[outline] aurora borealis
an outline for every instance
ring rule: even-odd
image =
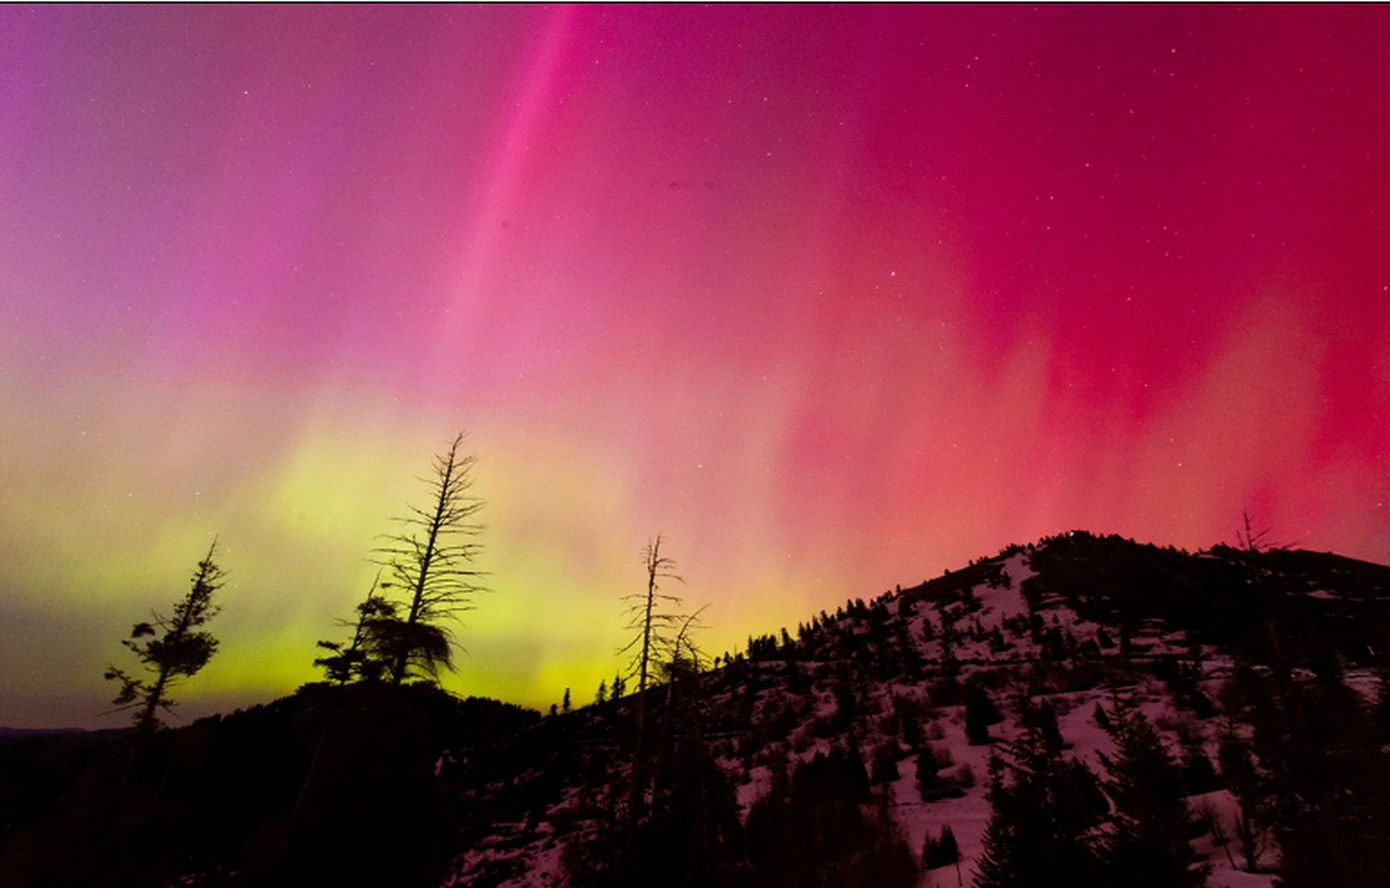
[[[133,621],[176,600],[214,533],[228,571],[218,657],[181,693],[185,717],[267,699],[314,678],[314,647],[366,592],[373,539],[425,491],[416,479],[460,428],[475,455],[490,588],[458,633],[467,651],[446,687],[545,707],[570,686],[581,701],[618,666],[620,596],[641,585],[641,547],[662,530],[694,604],[708,603],[712,654],[855,597],[918,581],[1010,544],[1077,527],[1194,549],[1232,538],[1246,506],[1277,540],[1386,563],[1390,551],[1390,15],[1376,7],[9,7],[0,13],[0,725],[114,725],[100,673]]]

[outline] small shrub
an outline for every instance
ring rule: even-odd
[[[976,781],[975,775],[971,766],[969,763],[962,763],[956,770],[952,778],[954,783],[961,788],[969,788],[974,786]]]
[[[959,861],[960,857],[958,844],[949,825],[944,825],[940,837],[934,838],[928,829],[923,850],[923,861],[926,868],[930,869],[953,864]]]

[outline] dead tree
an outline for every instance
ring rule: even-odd
[[[376,560],[388,573],[382,589],[395,589],[403,598],[396,604],[406,615],[375,620],[369,625],[372,646],[383,652],[390,664],[391,683],[400,684],[413,668],[435,678],[440,666],[450,667],[453,637],[445,622],[473,608],[473,595],[483,589],[479,581],[485,574],[473,566],[482,546],[476,540],[483,527],[474,520],[485,503],[468,495],[475,457],[459,453],[464,434],[459,433],[444,453],[435,456],[432,477],[425,479],[430,491],[430,504],[425,510],[410,505],[406,515],[396,520],[402,529],[386,536],[375,550]]]
[[[634,633],[630,641],[618,650],[620,654],[631,653],[627,672],[637,678],[637,704],[635,744],[631,770],[626,829],[626,843],[627,860],[632,859],[636,825],[645,802],[644,767],[647,698],[646,691],[652,667],[669,656],[674,651],[676,632],[685,618],[674,610],[682,604],[679,597],[661,591],[661,581],[666,580],[684,581],[675,571],[675,560],[660,554],[662,538],[659,533],[643,552],[647,578],[646,592],[623,596],[629,618],[626,628]]]

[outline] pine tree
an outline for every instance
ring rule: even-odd
[[[319,640],[316,645],[330,653],[314,660],[314,665],[324,669],[328,680],[341,684],[356,680],[377,681],[384,677],[391,664],[386,658],[386,653],[378,649],[376,627],[383,623],[390,624],[396,620],[396,606],[378,594],[380,572],[365,597],[356,607],[357,619],[353,625],[353,637],[348,643]]]
[[[607,686],[606,681],[601,679],[595,697],[595,702],[597,705],[601,705],[605,703],[607,699]]]
[[[1200,859],[1187,838],[1191,816],[1183,792],[1182,773],[1141,711],[1118,709],[1109,713],[1110,733],[1115,747],[1112,755],[1100,754],[1108,775],[1102,786],[1112,805],[1112,829],[1101,843],[1100,850],[1106,873],[1115,884],[1140,888],[1195,888],[1206,883],[1207,867],[1197,865]]]
[[[876,748],[873,754],[871,772],[871,782],[875,784],[891,783],[899,779],[898,759],[899,753],[896,740],[890,739]]]
[[[1253,753],[1258,759],[1268,800],[1269,822],[1280,852],[1277,870],[1281,883],[1291,886],[1326,884],[1355,888],[1390,885],[1390,857],[1383,852],[1390,843],[1390,754],[1370,712],[1357,692],[1344,685],[1336,669],[1317,674],[1314,681],[1276,680],[1274,693],[1254,707]]]
[[[122,709],[137,709],[134,720],[142,732],[152,730],[159,725],[157,710],[170,710],[175,704],[169,697],[169,691],[182,679],[194,675],[204,667],[217,650],[218,640],[200,628],[218,614],[220,608],[212,603],[213,594],[224,584],[225,572],[215,564],[216,544],[215,540],[194,571],[190,591],[175,606],[170,618],[154,612],[153,621],[134,624],[130,637],[121,643],[136,654],[149,677],[134,676],[111,664],[103,676],[107,679],[120,682],[121,688],[112,702]]]
[[[984,689],[972,683],[967,687],[965,706],[965,731],[970,745],[983,745],[989,743],[988,727],[1003,720],[1002,714]]]
[[[1185,751],[1182,763],[1183,781],[1187,794],[1192,795],[1202,794],[1223,788],[1223,784],[1216,772],[1211,761],[1199,744],[1193,744]]]
[[[403,529],[387,536],[375,551],[378,563],[389,573],[382,587],[398,589],[405,598],[397,603],[404,617],[376,620],[372,625],[372,644],[389,657],[392,683],[399,684],[411,673],[434,679],[440,667],[451,667],[453,640],[445,622],[472,608],[472,596],[482,589],[477,583],[484,574],[472,566],[482,547],[473,539],[483,529],[474,521],[484,503],[466,493],[472,485],[470,472],[477,459],[459,452],[464,437],[460,432],[445,452],[434,457],[433,475],[428,481],[432,501],[427,509],[409,507],[407,515],[397,520]]]
[[[1094,774],[1081,762],[1062,759],[1060,747],[1049,741],[1044,730],[1032,726],[990,763],[990,785],[986,796],[992,806],[975,883],[976,888],[1050,888],[1060,884],[1098,885],[1101,873],[1092,842],[1108,808]]]
[[[1246,872],[1259,872],[1261,868],[1261,857],[1268,845],[1268,832],[1265,823],[1270,803],[1269,795],[1264,781],[1255,768],[1250,745],[1232,730],[1227,730],[1221,737],[1218,749],[1218,758],[1222,779],[1239,803],[1239,809],[1233,816],[1233,834]]]
[[[1044,743],[1059,750],[1065,748],[1058,724],[1055,710],[1050,701],[1045,699],[1035,705],[1029,697],[1020,697],[1018,702],[1019,722],[1023,727],[1036,729],[1040,734]]]

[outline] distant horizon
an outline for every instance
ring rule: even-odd
[[[431,456],[467,431],[488,591],[455,630],[463,649],[448,689],[545,708],[569,686],[583,698],[621,665],[621,597],[643,585],[641,549],[662,532],[691,609],[708,603],[706,645],[717,652],[835,603],[967,563],[996,545],[1084,527],[1192,550],[1235,538],[1244,508],[1280,542],[1390,563],[1390,91],[1390,16],[1375,6],[1083,6],[215,6],[0,6],[0,416],[0,722],[69,724],[111,707],[105,665],[129,662],[120,641],[152,609],[170,608],[214,536],[229,576],[212,629],[223,647],[178,697],[188,715],[317,680],[315,640],[337,638],[376,574],[370,550],[396,517],[422,502]]]
[[[776,633],[784,628],[790,631],[800,623],[807,622],[824,610],[832,614],[848,601],[859,599],[870,602],[898,590],[906,590],[991,559],[1014,547],[1026,550],[1047,540],[1077,533],[1086,533],[1096,538],[1119,536],[1138,545],[1162,549],[1173,548],[1195,556],[1222,546],[1241,549],[1239,540],[1218,541],[1206,546],[1192,548],[1082,528],[1073,528],[1022,542],[1008,543],[914,582],[896,582],[874,593],[852,592],[776,626],[756,626],[733,629],[730,636],[738,639]],[[166,725],[173,728],[184,727],[199,719],[270,703],[293,694],[304,684],[324,681],[323,675],[315,675],[295,687],[278,689],[265,688],[249,690],[243,694],[214,699],[197,693],[193,683],[178,697],[192,691],[192,705],[176,705],[174,712],[163,715]],[[114,712],[108,706],[104,713],[86,716],[100,720],[36,726],[0,722],[0,731],[51,733],[74,731],[93,733],[130,728],[130,712]],[[482,697],[520,706],[544,714],[550,706],[560,702],[560,695],[541,701],[520,700],[473,692],[457,685],[457,675],[444,675],[440,687],[458,698]],[[1330,555],[1390,567],[1382,562],[1369,561],[1333,551],[1310,549],[1272,539],[1267,544],[1270,548]],[[593,687],[571,686],[575,707],[589,704],[598,682],[608,677],[600,674]],[[727,653],[738,654],[744,651],[741,641],[729,647]],[[712,658],[726,652],[722,649],[704,651]]]

